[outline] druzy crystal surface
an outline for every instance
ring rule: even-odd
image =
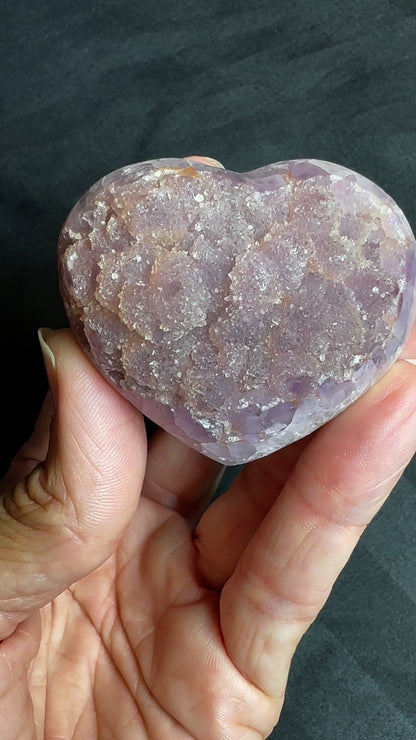
[[[414,318],[415,244],[411,229],[397,204],[375,184],[342,166],[315,160],[292,160],[242,174],[182,159],[162,159],[131,165],[111,173],[94,185],[72,209],[60,234],[58,252],[61,291],[72,328],[90,358],[110,383],[148,417],[207,456],[228,464],[243,463],[268,454],[311,432],[341,411],[371,386],[393,363],[408,334]]]

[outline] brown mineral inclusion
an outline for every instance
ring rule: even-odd
[[[226,464],[243,463],[264,456],[311,432],[344,409],[366,390],[392,365],[409,333],[415,315],[415,241],[405,217],[393,200],[375,184],[342,166],[314,160],[296,160],[274,164],[252,172],[241,174],[182,159],[162,159],[131,165],[111,173],[94,185],[73,208],[60,233],[58,252],[61,291],[72,329],[90,358],[111,384],[148,417],[204,454]]]

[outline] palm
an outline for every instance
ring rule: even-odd
[[[192,523],[202,502],[196,497],[188,507],[188,517],[146,497],[146,489],[154,484],[146,480],[138,509],[114,554],[97,570],[74,585],[43,610],[44,631],[41,651],[33,669],[31,692],[40,683],[47,685],[46,706],[47,710],[42,729],[46,737],[62,731],[63,714],[67,714],[64,737],[93,737],[97,727],[98,736],[144,738],[259,738],[259,730],[266,734],[276,720],[277,707],[247,680],[243,678],[227,654],[222,641],[219,610],[220,590],[204,584],[209,573],[201,573],[198,567],[200,552],[194,540]],[[255,730],[256,716],[261,717],[260,726]],[[214,565],[213,580],[219,577]],[[178,507],[185,508],[182,498]]]
[[[146,464],[143,420],[90,366],[66,331],[54,336],[53,345],[58,361],[58,406],[49,444],[50,411],[45,407],[33,437],[12,465],[0,499],[0,638],[7,637],[0,646],[0,740],[44,738],[83,738],[233,740],[266,737],[277,720],[282,705],[291,657],[301,637],[321,608],[364,527],[380,507],[415,450],[415,435],[416,379],[413,367],[401,362],[368,394],[312,437],[245,467],[228,491],[206,508],[221,467],[159,430],[152,439]]]

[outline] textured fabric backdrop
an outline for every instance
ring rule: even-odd
[[[130,0],[43,0],[39,2],[4,0],[1,4],[2,140],[0,281],[3,401],[2,427],[7,432],[2,454],[2,468],[30,430],[46,386],[35,330],[40,325],[58,327],[67,324],[57,291],[55,247],[59,227],[71,206],[88,186],[111,169],[142,159],[200,153],[220,158],[230,169],[248,169],[281,159],[313,157],[340,162],[379,182],[399,203],[416,228],[415,176],[416,172],[416,5],[414,0],[282,0],[259,0],[249,3],[228,0],[143,2]],[[278,740],[414,740],[416,736],[416,508],[415,495],[416,467],[412,462],[391,499],[364,536],[315,625],[302,642],[293,664],[283,716],[272,737]]]

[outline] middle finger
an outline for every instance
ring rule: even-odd
[[[152,436],[149,442],[149,450],[148,459],[142,492],[143,496],[175,511],[188,520],[192,526],[198,519],[214,492],[225,469],[223,465],[199,453],[181,441],[159,428]]]

